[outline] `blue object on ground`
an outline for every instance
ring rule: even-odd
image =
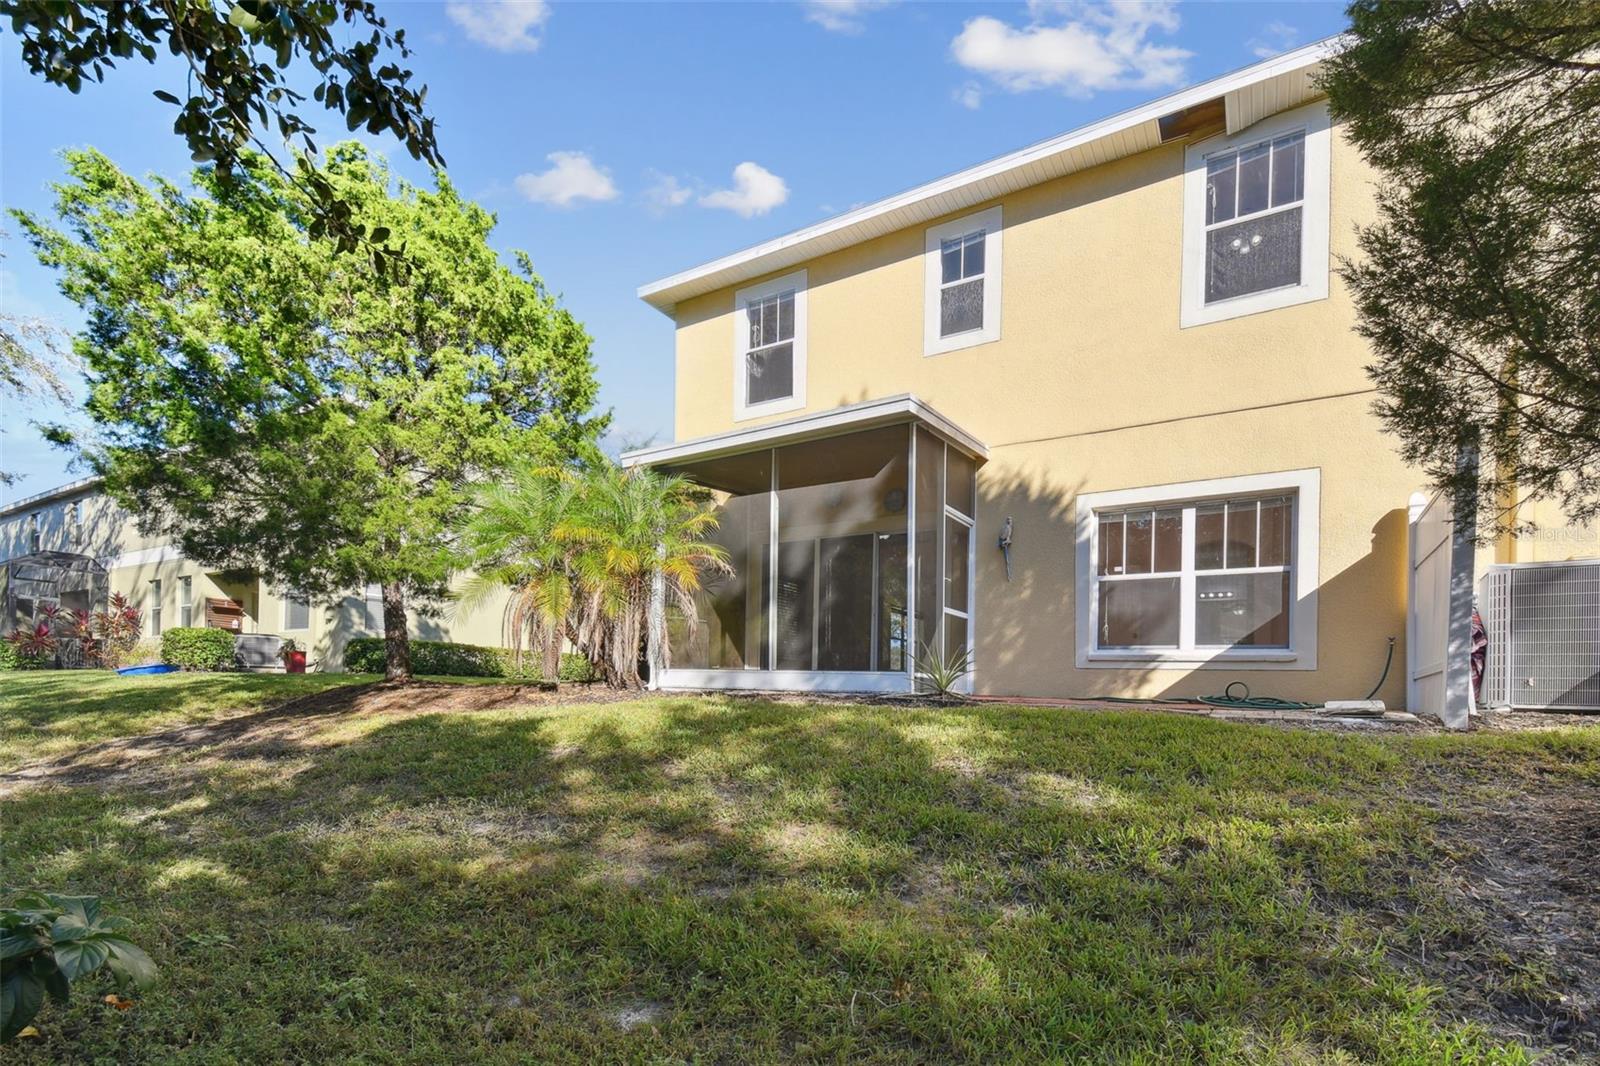
[[[118,669],[116,674],[123,676],[164,674],[177,671],[178,667],[169,664],[157,663],[144,665],[126,667]]]

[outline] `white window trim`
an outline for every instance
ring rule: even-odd
[[[1326,102],[1319,102],[1263,120],[1236,135],[1214,137],[1186,148],[1183,196],[1183,232],[1180,323],[1181,329],[1328,298],[1329,292],[1330,170],[1330,124]],[[1305,173],[1302,221],[1301,283],[1205,304],[1206,241],[1206,158],[1229,152],[1300,130],[1305,132]]]
[[[807,271],[803,269],[736,291],[734,298],[733,392],[734,398],[734,422],[801,409],[805,406],[807,356]],[[754,404],[747,402],[746,356],[748,351],[749,329],[745,308],[748,303],[779,295],[794,290],[793,392],[791,396]]]
[[[1002,221],[1002,208],[998,205],[983,211],[946,222],[927,229],[925,241],[925,323],[924,356],[932,356],[996,341],[1001,338]],[[983,327],[944,338],[940,334],[940,292],[942,287],[941,250],[943,241],[967,235],[978,229],[985,230],[984,293]]]
[[[1310,468],[1084,494],[1078,496],[1076,510],[1076,665],[1080,668],[1126,668],[1136,665],[1179,668],[1230,669],[1248,663],[1250,669],[1315,670],[1317,665],[1317,614],[1320,511],[1320,469]],[[1098,602],[1095,591],[1098,526],[1095,515],[1098,511],[1289,491],[1296,496],[1289,648],[1159,649],[1097,649],[1094,635],[1098,632]]]

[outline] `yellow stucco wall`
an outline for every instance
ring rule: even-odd
[[[931,357],[923,356],[924,226],[895,233],[805,263],[809,283],[807,412],[910,391],[989,445],[990,460],[980,473],[976,660],[980,692],[1009,695],[1189,695],[1216,692],[1237,676],[1258,692],[1317,699],[1364,697],[1382,669],[1387,636],[1402,640],[1381,698],[1402,704],[1407,499],[1422,477],[1402,464],[1371,414],[1365,343],[1352,331],[1355,310],[1336,277],[1328,299],[1185,329],[1179,327],[1184,146],[1173,144],[1004,197],[1003,299],[1000,341]],[[1318,667],[1313,671],[1139,667],[1075,669],[1074,506],[1079,493],[1310,467],[1322,471]],[[681,440],[760,423],[733,421],[733,288],[684,301],[678,308],[676,437]],[[1353,225],[1372,218],[1371,171],[1335,128],[1331,162],[1331,252],[1354,255]],[[1014,581],[1007,585],[994,535],[1007,514],[1015,520]]]
[[[1585,525],[1572,522],[1555,501],[1542,499],[1523,501],[1516,510],[1517,521],[1531,523],[1534,528],[1517,536],[1503,536],[1496,545],[1494,562],[1506,563],[1551,562],[1600,557],[1600,525],[1592,523]]]

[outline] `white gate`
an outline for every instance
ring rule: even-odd
[[[1410,501],[1407,645],[1407,710],[1440,718],[1450,728],[1467,728],[1473,697],[1470,672],[1471,623],[1474,555],[1472,522],[1454,523],[1449,500],[1437,492],[1431,499],[1416,492]]]

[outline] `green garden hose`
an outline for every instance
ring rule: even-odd
[[[1396,641],[1396,637],[1390,636],[1388,640],[1388,648],[1386,660],[1382,673],[1377,683],[1365,699],[1373,700],[1381,689],[1387,677],[1392,663]]]
[[[1269,696],[1251,697],[1248,685],[1241,681],[1236,680],[1229,683],[1221,695],[1200,696],[1191,699],[1181,698],[1157,698],[1145,699],[1126,697],[1093,697],[1097,701],[1114,703],[1184,705],[1196,703],[1227,709],[1282,710],[1292,711],[1317,709],[1323,704],[1288,700]],[[1372,700],[1383,686],[1392,665],[1396,640],[1392,635],[1388,640],[1388,651],[1382,674],[1367,699]],[[1238,695],[1234,693],[1235,686],[1242,690]]]
[[[1231,709],[1279,710],[1309,710],[1317,708],[1320,704],[1289,700],[1269,696],[1251,697],[1248,685],[1238,680],[1228,683],[1222,696],[1198,696],[1198,702],[1212,706]],[[1233,690],[1237,687],[1243,691],[1236,696]]]

